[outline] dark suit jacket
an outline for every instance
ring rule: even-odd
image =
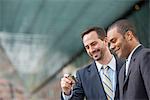
[[[142,46],[141,46],[136,49],[131,58],[130,64],[129,67],[127,76],[125,78],[125,63],[123,66],[120,71],[119,78],[119,82],[120,98],[122,100],[150,100],[150,49],[147,49]]]
[[[84,100],[84,96],[85,98],[86,96],[87,100],[106,100],[106,95],[104,91],[101,79],[99,75],[99,73],[96,66],[95,62],[93,62],[93,63],[89,65],[84,68],[79,70],[76,75],[77,75],[77,81],[74,87],[73,91],[73,95],[71,99],[72,100]],[[117,69],[117,75],[118,76],[120,69],[123,63],[121,60],[117,59],[116,61],[117,61],[116,65],[117,65],[116,71]],[[118,77],[117,77],[117,81],[116,84],[117,82],[116,91],[116,97],[115,95],[116,100],[119,98],[119,90],[118,81]]]

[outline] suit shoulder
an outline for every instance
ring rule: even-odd
[[[78,70],[77,69],[77,73],[82,73],[88,70],[89,70],[89,69],[94,62],[92,63],[91,63],[87,65],[84,66]]]
[[[150,49],[149,48],[145,48],[141,50],[145,53],[150,53]]]
[[[136,63],[138,63],[141,70],[143,70],[145,68],[149,68],[150,62],[150,49],[148,48],[144,48],[140,50],[137,55],[134,59],[135,60],[136,58]]]
[[[150,49],[148,48],[144,48],[139,52],[139,56],[142,60],[144,56],[145,59],[145,57],[149,57],[150,55]]]

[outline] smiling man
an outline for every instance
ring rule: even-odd
[[[150,72],[150,49],[146,48],[145,49],[143,45],[141,45],[136,35],[136,31],[135,27],[132,23],[125,19],[117,21],[108,28],[107,35],[110,45],[109,45],[111,50],[120,58],[122,58],[126,59],[126,63],[123,66],[120,71],[119,77],[119,81],[120,99],[123,100],[150,100],[150,82],[149,78]]]

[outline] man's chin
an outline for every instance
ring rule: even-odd
[[[121,58],[121,55],[117,53],[116,54],[118,58]]]
[[[93,59],[96,61],[99,61],[100,59],[100,57],[98,57]]]
[[[122,59],[123,58],[124,60],[125,57],[123,55],[119,54],[117,54],[117,57]]]

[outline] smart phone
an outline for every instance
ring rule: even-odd
[[[68,77],[72,78],[76,83],[77,81],[77,79],[72,75],[70,73]]]

